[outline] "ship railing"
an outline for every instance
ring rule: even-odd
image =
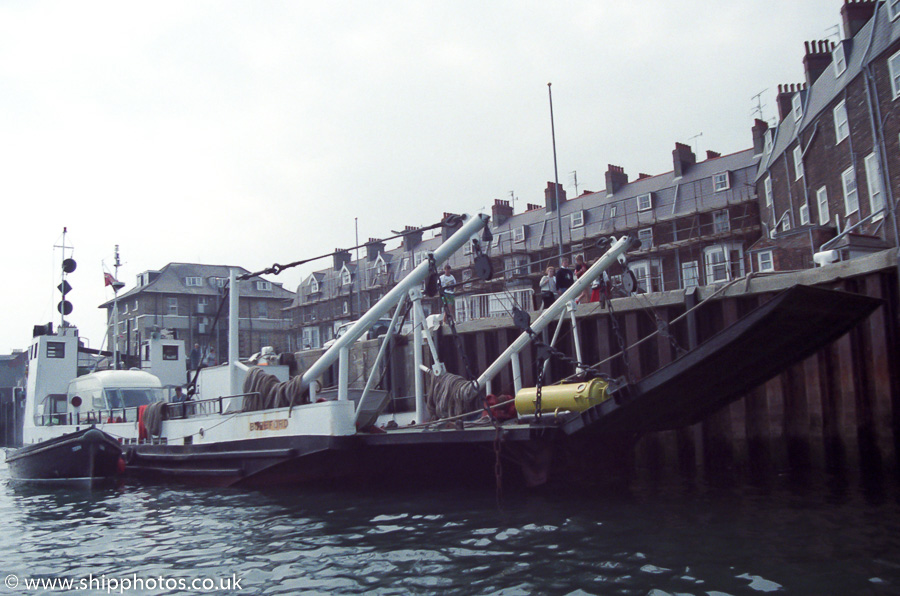
[[[205,415],[222,414],[226,413],[229,402],[225,401],[235,398],[251,397],[259,397],[259,392],[252,392],[233,395],[223,396],[199,400],[190,400],[182,402],[169,403],[166,407],[166,419],[182,419]]]

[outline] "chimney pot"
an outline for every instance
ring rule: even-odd
[[[807,86],[811,86],[825,70],[832,61],[832,55],[827,41],[820,40],[815,42],[805,42],[805,47],[806,51],[803,62]]]
[[[673,152],[674,178],[680,178],[688,171],[690,167],[696,163],[696,157],[695,155],[689,146],[682,143],[676,142],[675,149]]]
[[[865,25],[870,20],[874,13],[877,2],[870,0],[863,0],[852,2],[845,0],[844,4],[841,9],[841,13],[845,38],[850,39],[854,37]]]
[[[545,203],[547,212],[553,212],[557,208],[556,201],[556,195],[558,190],[559,203],[562,204],[566,199],[566,193],[562,186],[552,182],[548,181],[545,191]]]
[[[607,196],[612,196],[628,183],[628,177],[623,167],[610,164],[608,164],[608,168],[605,174],[606,184],[606,192]]]

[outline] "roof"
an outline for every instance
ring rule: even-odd
[[[846,87],[862,73],[865,65],[869,64],[894,45],[900,37],[900,18],[891,21],[883,2],[879,3],[873,15],[853,38],[839,42],[843,45],[847,67],[840,75],[836,75],[833,62],[826,68],[810,88],[803,90],[803,115],[797,123],[790,113],[778,124],[772,150],[760,163],[760,167],[755,180],[758,181],[765,176],[767,170],[796,140],[799,134],[807,131],[811,126],[815,126],[819,115],[829,108]]]
[[[152,281],[144,285],[133,288],[118,296],[120,300],[151,293],[160,294],[174,294],[204,296],[217,296],[219,292],[219,280],[227,280],[231,269],[236,269],[239,275],[249,273],[246,269],[239,267],[190,263],[170,263],[165,266]],[[258,290],[255,281],[270,281],[258,276],[249,280],[242,280],[237,283],[242,297],[290,299],[294,296],[293,292],[284,288],[281,283],[271,282],[271,290]],[[185,281],[189,278],[200,278],[200,285],[188,286]],[[108,308],[114,300],[109,300],[99,307]]]

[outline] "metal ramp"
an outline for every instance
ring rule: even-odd
[[[589,435],[598,432],[621,432],[638,433],[677,429],[700,421],[793,365],[802,361],[842,336],[873,312],[883,301],[869,297],[851,293],[798,285],[780,293],[733,324],[715,335],[684,356],[661,368],[630,387],[615,401],[611,399],[584,412],[566,423],[563,428],[566,434]]]

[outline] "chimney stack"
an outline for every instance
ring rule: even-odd
[[[551,212],[555,211],[557,207],[556,202],[556,188],[558,188],[559,202],[562,203],[566,201],[566,195],[565,191],[561,185],[557,185],[556,183],[548,181],[545,191],[545,197],[546,211]]]
[[[378,258],[379,254],[383,253],[385,248],[385,243],[379,239],[371,237],[365,245],[366,251],[366,258],[368,262],[374,262]]]
[[[759,155],[763,153],[765,145],[765,135],[768,129],[768,123],[759,119],[755,119],[752,129],[752,134],[754,155]]]
[[[778,93],[776,97],[776,101],[778,108],[779,122],[783,120],[786,116],[790,114],[792,110],[792,101],[794,94],[799,92],[804,88],[803,84],[786,84],[782,85],[778,85]]]
[[[824,39],[819,41],[805,42],[805,55],[803,59],[807,87],[811,87],[832,61],[832,56],[831,52],[833,45]]]
[[[503,225],[513,214],[513,209],[509,201],[503,200],[495,200],[492,209],[492,219],[495,227]]]
[[[541,209],[541,205],[528,203],[526,209],[526,211],[530,211],[534,210]]]
[[[606,184],[606,193],[607,197],[612,196],[628,183],[628,176],[622,167],[608,164],[608,168],[605,174]]]
[[[638,176],[638,180],[641,180],[652,177],[650,174],[644,173],[639,173]]]
[[[351,255],[349,251],[340,248],[336,248],[333,254],[333,267],[334,271],[340,271],[343,267],[345,265],[349,264],[351,260]]]
[[[674,177],[677,179],[682,177],[696,161],[696,156],[688,145],[676,142],[676,146],[673,152]]]
[[[706,159],[708,160],[716,158],[721,157],[721,153],[709,150],[707,150],[706,153]]]
[[[403,232],[402,246],[405,251],[410,252],[419,244],[422,242],[423,235],[423,231],[414,226],[406,226]]]
[[[873,16],[877,2],[873,0],[844,0],[844,4],[841,9],[841,14],[843,21],[843,28],[846,40],[854,37],[871,18]]]

